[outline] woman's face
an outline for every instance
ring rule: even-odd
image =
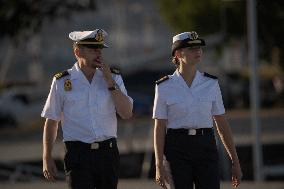
[[[180,50],[180,56],[181,62],[193,64],[197,64],[201,62],[202,56],[202,48],[198,46],[196,47],[188,47],[181,49]]]

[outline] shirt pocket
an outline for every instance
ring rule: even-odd
[[[79,117],[83,115],[87,110],[87,98],[86,94],[82,93],[69,93],[71,94],[66,94],[65,102],[64,106],[65,108],[65,112],[66,112],[70,115],[75,117]]]
[[[167,103],[168,107],[168,118],[174,118],[172,119],[180,118],[186,116],[187,116],[188,112],[188,107],[187,103],[183,100],[182,99],[172,98],[173,99],[169,99]]]
[[[99,96],[99,102],[98,100],[99,113],[102,114],[110,114],[115,112],[116,110],[115,111],[115,106],[113,100],[109,91],[107,90],[102,90]]]
[[[198,98],[197,96],[198,103],[198,107],[201,113],[202,112],[203,112],[207,114],[207,113],[211,113],[213,99],[210,97],[199,96]]]

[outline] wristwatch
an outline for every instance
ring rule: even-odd
[[[117,83],[114,83],[114,85],[110,87],[108,87],[109,92],[110,91],[119,90],[119,85],[118,87]]]

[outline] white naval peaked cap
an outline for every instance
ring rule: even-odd
[[[77,44],[88,45],[95,45],[103,47],[101,48],[105,48],[109,47],[104,43],[104,38],[108,35],[106,31],[102,29],[96,29],[92,31],[74,31],[70,33],[69,34],[69,38]]]
[[[190,32],[185,32],[178,34],[173,37],[173,43],[180,40],[191,39],[189,40],[194,40],[198,38],[198,34],[194,31]]]
[[[175,51],[182,48],[190,47],[201,46],[205,46],[205,42],[204,40],[199,38],[198,34],[194,31],[190,31],[192,32],[186,32],[180,33],[176,35],[173,37],[172,50],[172,56],[174,56]]]

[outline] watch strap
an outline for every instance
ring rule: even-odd
[[[109,91],[118,90],[119,88],[119,86],[115,83],[113,86],[109,87],[108,88]]]

